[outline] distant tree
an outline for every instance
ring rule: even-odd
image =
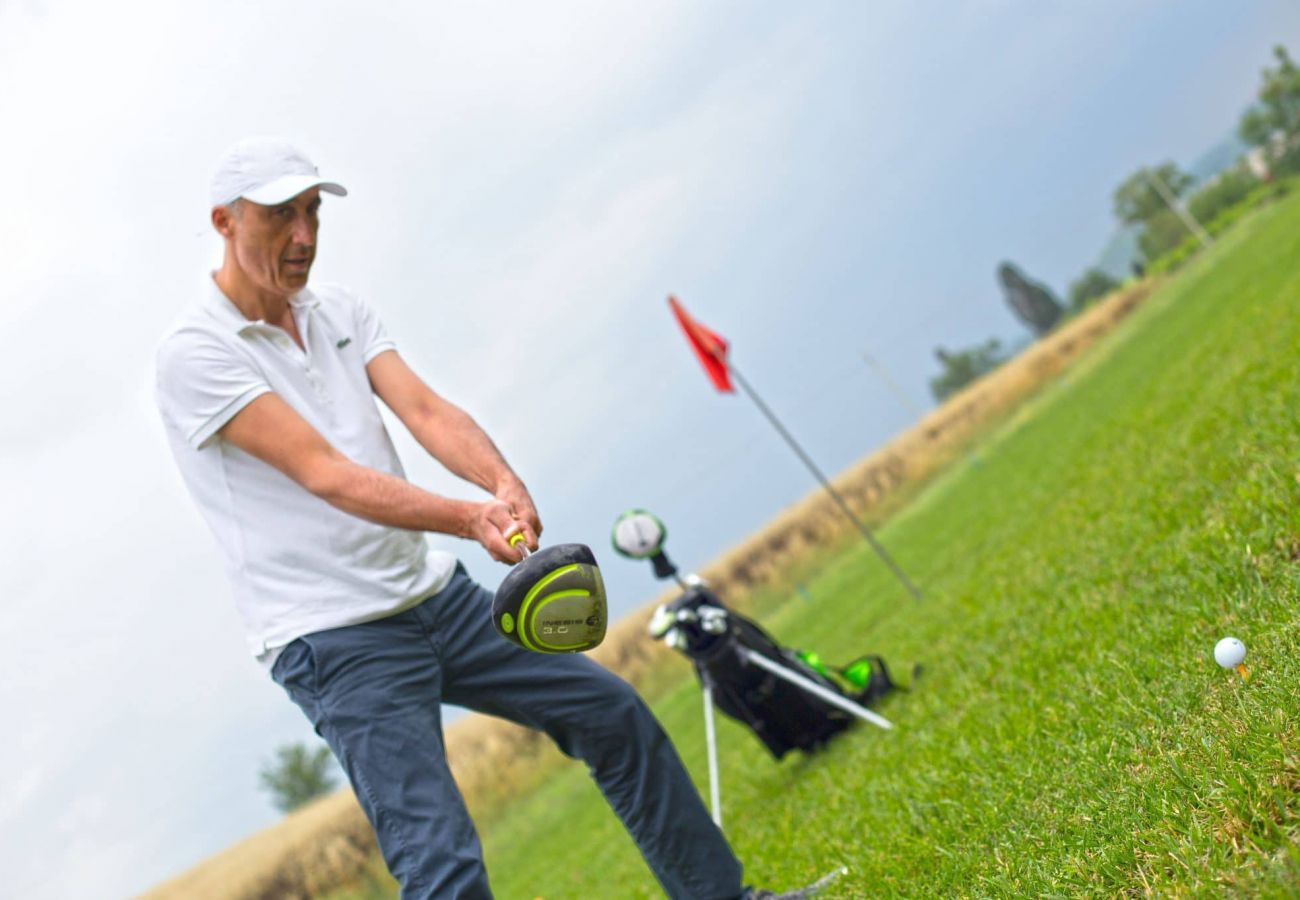
[[[976,379],[998,367],[1007,358],[997,338],[991,338],[982,344],[963,350],[950,352],[941,347],[936,347],[934,353],[944,370],[930,381],[930,390],[936,401],[941,401]]]
[[[1075,312],[1082,310],[1091,302],[1108,294],[1120,286],[1120,282],[1102,269],[1094,267],[1087,270],[1075,281],[1070,285],[1069,296],[1070,309]]]
[[[1243,201],[1248,195],[1260,185],[1260,181],[1244,164],[1240,164],[1223,172],[1187,199],[1187,208],[1194,218],[1207,226],[1220,214]]]
[[[1144,224],[1169,208],[1153,184],[1153,177],[1159,179],[1174,197],[1180,197],[1194,182],[1194,177],[1181,171],[1174,162],[1165,162],[1155,167],[1143,167],[1131,175],[1116,188],[1113,197],[1114,214],[1125,224]]]
[[[1041,336],[1051,329],[1059,320],[1063,313],[1062,305],[1046,286],[1027,279],[1014,264],[1005,261],[999,265],[997,273],[1006,301],[1016,315],[1037,336]]]
[[[1151,218],[1143,229],[1138,238],[1138,249],[1146,263],[1151,263],[1180,246],[1186,241],[1195,239],[1181,218],[1171,210],[1167,210]]]
[[[1277,67],[1262,69],[1262,82],[1257,94],[1257,103],[1243,114],[1238,131],[1243,140],[1261,149],[1268,177],[1300,173],[1300,71],[1284,47],[1278,46],[1273,49]]]
[[[1239,135],[1247,144],[1270,148],[1279,137],[1286,141],[1300,136],[1300,70],[1291,59],[1286,49],[1281,45],[1274,47],[1274,56],[1277,61],[1276,68],[1265,68],[1262,73],[1262,83],[1258,93],[1258,102],[1244,113],[1239,126]]]
[[[335,778],[329,772],[331,757],[328,747],[322,746],[312,751],[303,743],[279,746],[275,752],[276,758],[273,762],[265,764],[260,773],[261,786],[271,795],[272,803],[282,812],[289,812],[330,791],[336,786]]]

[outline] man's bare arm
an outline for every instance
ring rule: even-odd
[[[219,432],[221,438],[281,471],[308,491],[345,512],[382,525],[410,530],[440,532],[478,541],[497,561],[514,562],[519,554],[506,543],[505,534],[515,525],[507,503],[496,500],[480,503],[452,499],[430,493],[398,477],[355,463],[342,454],[282,399],[273,393],[260,395],[232,418]]]
[[[429,388],[409,367],[395,350],[378,354],[366,367],[373,390],[403,423],[422,447],[451,472],[483,488],[511,506],[514,515],[526,529],[530,547],[536,548],[535,537],[541,533],[542,527],[533,502],[526,488],[489,437],[467,413]]]

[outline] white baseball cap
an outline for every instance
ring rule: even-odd
[[[286,140],[276,137],[251,137],[240,141],[229,149],[220,162],[211,182],[212,207],[227,205],[240,197],[261,205],[273,205],[282,203],[313,187],[338,196],[347,196],[347,190],[341,185],[321,178],[316,167],[305,154]]]

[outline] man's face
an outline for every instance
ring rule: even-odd
[[[230,246],[240,270],[262,290],[285,296],[291,295],[305,287],[315,253],[321,200],[319,188],[312,188],[281,204],[268,206],[242,200],[228,218]]]

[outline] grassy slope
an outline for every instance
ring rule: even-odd
[[[826,897],[1117,893],[1290,895],[1300,881],[1300,736],[1296,700],[1300,577],[1300,381],[1295,360],[1300,344],[1300,200],[1293,199],[1246,222],[1171,284],[1085,364],[1042,396],[881,533],[883,538],[927,592],[924,603],[912,606],[864,548],[853,547],[827,564],[809,587],[814,602],[792,601],[767,621],[783,641],[844,660],[866,649],[927,666],[917,691],[884,704],[898,731],[854,730],[818,756],[773,763],[750,734],[727,720],[719,721],[725,827],[754,882],[781,887],[805,882],[843,862],[852,869]],[[482,831],[495,890],[502,898],[651,898],[660,895],[628,839],[578,766],[571,766]],[[699,691],[689,680],[655,707],[703,790],[705,769]],[[1226,633],[1246,640],[1253,677],[1248,684],[1214,666],[1210,649]]]

